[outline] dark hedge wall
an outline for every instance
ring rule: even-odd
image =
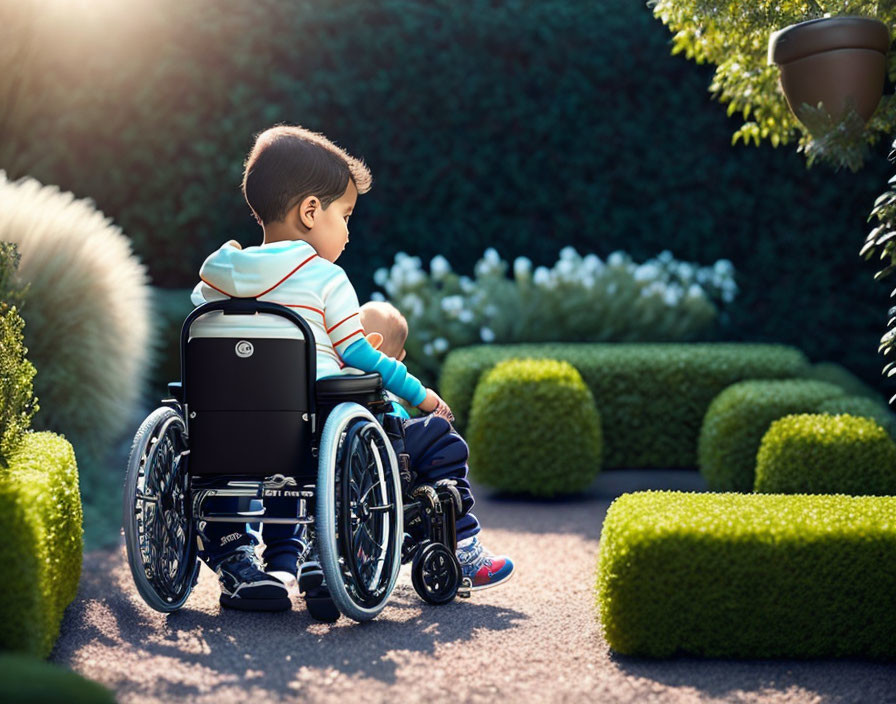
[[[875,266],[859,258],[868,213],[891,172],[885,143],[861,174],[834,173],[821,165],[809,170],[795,148],[729,146],[737,121],[707,94],[713,69],[670,55],[671,35],[640,0],[409,1],[161,0],[116,13],[116,32],[100,31],[112,22],[99,11],[83,9],[76,33],[60,19],[37,22],[38,31],[54,33],[56,49],[32,55],[30,94],[46,97],[19,110],[31,112],[3,151],[1,166],[90,196],[130,234],[159,286],[190,286],[206,253],[229,238],[256,245],[261,236],[238,192],[242,161],[255,131],[282,120],[321,130],[371,165],[375,182],[352,219],[352,244],[341,259],[363,300],[371,293],[373,271],[402,250],[428,259],[439,252],[466,274],[488,245],[508,259],[525,253],[537,264],[551,264],[564,244],[604,256],[617,248],[629,251],[637,262],[668,248],[679,258],[706,264],[723,257],[734,261],[741,289],[725,339],[796,344],[813,360],[838,360],[878,388],[883,388],[877,343],[885,328],[889,286],[871,281]]]

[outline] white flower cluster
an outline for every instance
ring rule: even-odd
[[[424,283],[427,279],[426,275],[420,268],[422,263],[420,257],[412,257],[403,252],[398,252],[395,256],[395,262],[390,270],[383,267],[376,270],[374,274],[374,280],[377,285],[384,289],[390,297],[396,296],[401,290],[414,287]],[[442,257],[443,265],[448,265],[447,261]],[[440,261],[436,266],[440,267]]]
[[[660,296],[668,306],[674,306],[684,298],[696,299],[704,296],[721,299],[725,304],[733,301],[739,289],[733,279],[734,271],[732,263],[728,260],[718,260],[713,267],[698,267],[690,263],[676,261],[667,249],[657,257],[637,266],[625,251],[613,251],[604,263],[597,255],[590,253],[582,258],[572,246],[566,246],[561,250],[558,262],[551,269],[541,265],[532,272],[532,261],[525,257],[516,257],[513,266],[514,279],[519,283],[530,280],[538,287],[553,289],[562,284],[577,284],[587,289],[593,289],[604,278],[610,279],[613,272],[628,272],[641,287],[641,296]],[[602,287],[609,294],[616,293],[617,285],[609,279]]]
[[[399,251],[391,268],[382,267],[374,273],[375,282],[385,293],[373,292],[373,300],[390,300],[408,317],[409,335],[406,348],[412,367],[437,372],[440,359],[453,347],[478,343],[559,340],[619,340],[690,339],[719,318],[724,321],[728,316],[720,304],[731,303],[738,292],[732,262],[722,259],[707,268],[676,260],[668,249],[642,264],[634,263],[628,252],[614,251],[603,260],[593,252],[581,257],[574,247],[565,246],[553,267],[535,266],[529,257],[517,256],[510,267],[491,246],[474,266],[474,278],[454,272],[444,255],[432,257],[428,273],[423,270],[421,259]]]
[[[590,290],[607,278],[601,289],[611,295],[617,291],[617,284],[609,278],[613,272],[628,272],[640,287],[640,296],[659,296],[667,306],[675,306],[683,299],[714,298],[730,304],[739,290],[734,280],[734,267],[729,260],[723,258],[710,267],[698,267],[693,264],[675,260],[669,249],[639,265],[634,264],[629,254],[623,251],[609,253],[605,264],[597,255],[590,253],[583,257],[570,245],[560,251],[559,259],[552,268],[538,266],[533,270],[533,263],[528,257],[520,256],[513,261],[513,278],[519,284],[530,282],[543,289],[554,289],[561,285],[578,285]],[[409,291],[426,283],[428,277],[421,269],[421,259],[399,252],[391,269],[379,268],[374,275],[375,283],[412,315],[419,315],[424,301],[418,296],[408,295]],[[474,268],[477,279],[503,273],[507,266],[494,248],[489,247]],[[441,302],[442,311],[467,323],[473,319],[463,295],[447,295]],[[453,271],[445,256],[437,255],[430,262],[430,275],[433,281],[443,281]],[[458,276],[461,294],[477,296],[477,285],[469,276]],[[374,293],[375,300],[383,300],[382,293]]]

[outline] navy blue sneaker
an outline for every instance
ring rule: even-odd
[[[299,594],[304,598],[309,614],[316,620],[331,623],[336,621],[340,616],[340,612],[333,601],[325,581],[324,575],[317,555],[312,555],[310,559],[302,563],[298,581]]]
[[[220,562],[215,569],[218,575],[221,588],[220,602],[223,607],[251,611],[277,611],[291,609],[291,602],[287,588],[284,583],[262,571],[261,565],[252,545],[242,545]]]

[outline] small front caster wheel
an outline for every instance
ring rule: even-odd
[[[440,543],[430,543],[419,548],[413,562],[412,571],[412,582],[415,589],[423,600],[434,605],[441,605],[451,602],[456,596],[461,580],[461,568],[456,556],[447,547]]]

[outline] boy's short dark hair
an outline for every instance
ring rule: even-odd
[[[344,194],[350,178],[354,183],[360,195],[369,191],[372,183],[371,173],[365,164],[338,147],[323,135],[299,126],[279,125],[268,129],[257,135],[255,143],[245,162],[242,189],[247,202],[260,223],[281,222],[291,208],[310,195],[319,197],[324,209]]]

